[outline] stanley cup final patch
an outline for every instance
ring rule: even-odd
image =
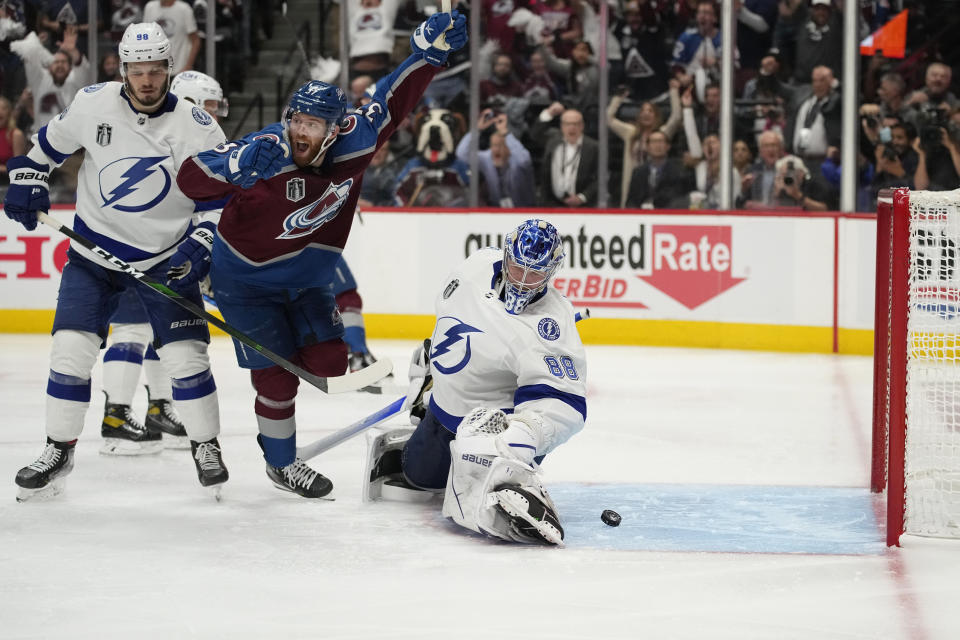
[[[293,202],[297,202],[301,200],[305,197],[305,179],[297,177],[291,179],[286,182],[286,195],[287,199]]]
[[[112,137],[112,126],[101,122],[97,127],[97,143],[101,146],[106,146],[110,144]]]

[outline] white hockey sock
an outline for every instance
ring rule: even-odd
[[[197,442],[209,441],[220,433],[219,410],[215,380],[210,370],[206,343],[195,340],[188,340],[170,343],[160,348],[159,353],[164,367],[170,374],[173,401],[190,439]]]
[[[131,404],[137,388],[142,362],[143,345],[134,343],[116,343],[111,345],[104,356],[102,385],[110,403],[127,405]]]
[[[50,369],[47,386],[46,405],[46,431],[48,436],[54,440],[64,442],[75,440],[82,431],[85,413],[89,405],[91,391],[90,374],[98,355],[101,342],[99,337],[91,333],[68,330],[61,330],[54,334],[50,360]]]

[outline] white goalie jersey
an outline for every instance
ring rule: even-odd
[[[154,114],[141,114],[133,108],[118,81],[88,86],[78,91],[69,107],[33,135],[34,146],[27,155],[33,160],[54,167],[63,163],[70,154],[81,148],[85,153],[78,179],[77,209],[73,230],[142,271],[170,256],[189,233],[194,219],[194,202],[179,190],[176,179],[179,166],[190,156],[226,142],[220,126],[203,110],[168,93],[164,105]],[[111,266],[74,243],[72,249],[104,266]]]
[[[546,454],[580,430],[586,418],[586,367],[585,352],[576,327],[572,304],[553,288],[549,286],[544,296],[518,315],[508,314],[497,294],[503,255],[501,250],[489,248],[475,253],[447,278],[445,287],[436,300],[436,323],[431,342],[430,367],[434,382],[430,404],[431,413],[449,430],[455,432],[463,418],[476,407],[498,408],[507,412],[532,411],[542,415],[546,427],[538,454]]]

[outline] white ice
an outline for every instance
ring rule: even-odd
[[[218,504],[198,486],[188,453],[178,450],[136,459],[99,456],[99,369],[94,374],[95,395],[65,494],[50,502],[15,503],[14,474],[41,452],[49,336],[0,335],[0,638],[502,638],[861,639],[950,640],[960,637],[960,542],[907,538],[903,549],[862,555],[621,551],[582,547],[547,549],[496,543],[460,531],[439,516],[438,504],[360,503],[363,436],[316,458],[312,464],[335,482],[334,501],[309,501],[277,491],[268,482],[254,437],[253,395],[247,376],[236,367],[228,340],[215,338],[211,351],[220,396],[223,430],[221,441],[231,477]],[[870,358],[832,356],[590,346],[589,351],[589,417],[586,429],[547,458],[546,483],[650,483],[864,488],[868,486],[872,366]],[[304,383],[297,401],[301,445],[373,412],[400,394],[324,396]],[[373,340],[372,351],[395,362],[400,389],[413,342]],[[600,510],[616,504],[588,505],[598,531],[618,535],[599,521]]]

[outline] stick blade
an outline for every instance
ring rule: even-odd
[[[358,391],[383,379],[392,372],[393,364],[391,360],[385,358],[376,361],[364,368],[354,372],[349,372],[341,376],[326,378],[327,386],[327,393],[331,394]]]

